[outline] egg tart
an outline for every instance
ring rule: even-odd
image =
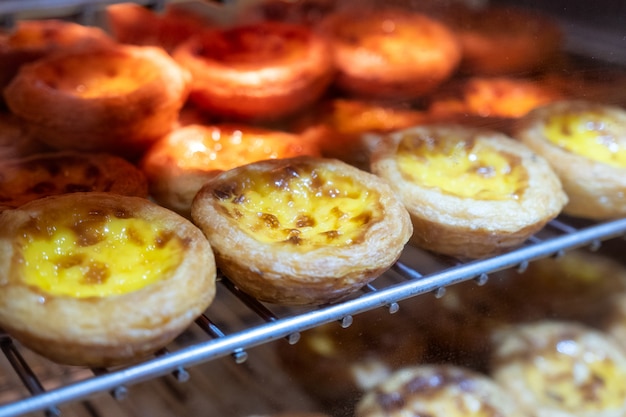
[[[569,198],[569,202],[564,209],[565,213],[574,216],[598,220],[626,216],[626,111],[619,107],[583,101],[561,101],[537,108],[520,121],[514,132],[514,136],[547,160],[558,175]]]
[[[382,137],[372,153],[372,172],[389,182],[411,214],[414,230],[411,241],[418,246],[431,251],[462,258],[480,258],[506,251],[519,245],[559,214],[567,200],[558,178],[546,161],[532,152],[529,148],[505,135],[497,132],[452,125],[424,125],[394,132]]]
[[[525,417],[524,413],[520,411],[510,395],[487,376],[463,367],[448,365],[416,365],[403,368],[397,371],[384,382],[368,392],[359,400],[354,417],[392,417],[415,416],[449,417],[476,416],[498,416]]]
[[[337,160],[303,156],[301,157],[260,161],[226,171],[208,181],[197,194],[192,204],[191,215],[195,223],[202,229],[212,245],[218,266],[241,290],[260,300],[284,305],[317,305],[332,302],[344,298],[373,280],[390,267],[400,255],[411,233],[409,215],[384,180]]]
[[[327,41],[308,27],[296,24],[273,21],[268,21],[232,27],[210,29],[198,34],[182,44],[174,51],[173,56],[180,64],[191,72],[193,80],[192,84],[191,101],[208,112],[222,117],[243,120],[256,120],[277,119],[295,113],[317,100],[326,90],[334,74],[334,66]]]
[[[17,209],[3,211],[0,216],[0,327],[28,348],[61,364],[102,367],[131,362],[152,353],[168,344],[212,303],[215,292],[216,267],[210,245],[199,229],[186,219],[143,198],[96,192],[59,195],[31,201]]]
[[[496,5],[474,8],[457,4],[441,17],[458,38],[462,49],[461,72],[473,75],[526,75],[544,70],[561,60],[563,35],[560,27],[556,21],[543,13],[509,5]]]
[[[56,149],[111,152],[130,157],[135,156],[157,139],[171,130],[187,97],[189,74],[160,48],[117,45],[109,47],[59,53],[41,59],[23,68],[4,91],[4,97],[10,110],[30,124],[34,135],[43,142]]]
[[[547,320],[516,326],[496,334],[492,371],[493,378],[515,397],[524,412],[539,417],[573,416],[584,417],[596,417],[623,416],[626,409],[626,358],[624,352],[614,340],[606,334],[592,328],[571,322],[551,321]]]
[[[330,38],[338,73],[335,81],[337,86],[352,95],[363,97],[399,100],[417,98],[431,92],[454,73],[461,58],[460,46],[455,36],[445,25],[427,15],[394,8],[349,8],[334,13],[325,20],[320,29]]]
[[[221,172],[248,163],[266,159],[286,158],[301,155],[319,156],[320,152],[316,143],[298,135],[280,131],[254,127],[242,124],[203,125],[191,124],[176,129],[157,141],[145,154],[140,164],[141,168],[149,179],[151,196],[162,205],[188,216],[194,196],[207,180]]]
[[[33,154],[47,151],[50,149],[34,137],[30,131],[29,126],[17,117],[9,113],[4,113],[0,112],[0,161],[2,160],[22,157]]]
[[[100,153],[89,153],[69,151],[59,151],[35,154],[25,157],[6,160],[0,160],[0,210],[18,207],[32,200],[52,195],[76,192],[87,192],[98,191],[142,197],[148,197],[148,182],[143,172],[126,160],[115,155]]]

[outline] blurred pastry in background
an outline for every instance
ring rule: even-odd
[[[420,365],[401,368],[380,384],[369,390],[358,402],[355,417],[392,417],[415,416],[449,417],[460,416],[492,416],[528,417],[529,415],[520,409],[510,394],[504,390],[489,377],[468,368],[445,365]]]
[[[7,159],[19,158],[33,154],[43,152],[49,150],[49,147],[34,138],[29,130],[28,125],[17,117],[9,113],[0,112],[0,161]]]
[[[574,322],[548,320],[513,326],[494,335],[494,350],[491,366],[492,377],[515,398],[524,412],[537,417],[570,416],[585,417],[613,417],[623,416],[626,410],[626,355],[620,345],[606,333]]]

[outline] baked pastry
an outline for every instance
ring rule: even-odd
[[[218,266],[225,275],[243,291],[260,300],[284,305],[314,305],[328,303],[344,298],[373,280],[390,267],[400,255],[411,233],[411,226],[408,214],[388,185],[381,179],[337,160],[304,156],[300,157],[260,161],[226,171],[208,181],[197,194],[192,204],[191,218],[205,233],[212,245]]]
[[[619,107],[584,101],[560,101],[537,108],[520,121],[513,134],[517,138],[549,162],[559,177],[569,198],[569,202],[563,211],[569,215],[598,220],[621,217],[626,214],[626,111]]]
[[[17,209],[2,211],[0,218],[0,326],[23,345],[56,362],[64,364],[103,367],[130,362],[150,354],[163,347],[190,325],[212,302],[215,292],[216,269],[211,247],[200,230],[184,218],[143,198],[117,195],[112,193],[91,192],[60,195],[31,201]]]
[[[344,329],[337,323],[330,323],[313,328],[301,333],[298,343],[291,345],[284,343],[277,347],[281,364],[299,385],[325,409],[342,409],[353,406],[354,399],[362,396],[364,392],[387,379],[393,372],[401,367],[422,362],[429,348],[429,342],[417,324],[418,320],[401,309],[393,314],[379,310],[371,310],[354,316],[352,325]]]
[[[198,34],[176,48],[173,55],[180,64],[191,72],[193,79],[190,100],[206,111],[223,117],[245,120],[277,119],[292,114],[314,102],[323,94],[333,78],[334,68],[327,41],[306,26],[281,22],[269,21],[247,25],[209,30]]]
[[[133,158],[157,139],[171,130],[188,95],[189,74],[160,48],[117,45],[103,48],[60,53],[39,60],[23,68],[4,91],[4,97],[10,110],[30,124],[34,134],[38,139],[54,148],[87,151],[105,151]]]
[[[147,46],[160,46],[170,53],[181,43],[200,31],[216,24],[205,15],[186,10],[172,3],[166,5],[164,12],[156,12],[137,3],[129,2],[108,5],[105,10],[106,20],[107,25],[114,39],[122,43]]]
[[[567,200],[558,178],[545,160],[537,156],[522,144],[501,133],[452,125],[424,125],[394,132],[381,137],[371,156],[371,171],[389,182],[410,213],[414,228],[411,241],[418,246],[434,252],[462,258],[481,258],[508,250],[519,245],[559,214]]]
[[[381,417],[426,416],[439,417],[496,415],[500,416],[521,417],[526,416],[517,406],[509,394],[500,387],[490,378],[467,368],[445,365],[417,365],[404,368],[397,371],[383,383],[372,389],[358,402],[355,417]]]
[[[561,60],[562,38],[561,28],[555,20],[540,12],[509,5],[493,5],[476,8],[457,4],[441,17],[459,39],[462,49],[461,71],[474,75],[526,75],[540,71]]]
[[[9,208],[16,208],[32,200],[52,195],[76,192],[85,192],[100,191],[132,196],[148,197],[148,182],[143,172],[123,158],[109,154],[97,153],[85,153],[69,151],[59,151],[36,154],[24,157],[0,161],[0,211]]]
[[[314,28],[322,22],[324,18],[334,11],[339,6],[337,0],[303,0],[295,2],[288,0],[264,0],[262,1],[251,1],[239,10],[235,19],[239,24],[247,24],[262,21],[279,21],[306,25]]]
[[[242,124],[203,125],[191,124],[174,130],[157,141],[145,154],[140,163],[141,168],[148,178],[152,197],[162,205],[187,216],[189,215],[193,198],[206,181],[221,172],[242,165],[260,160],[292,157],[300,155],[319,156],[320,152],[316,143],[298,135],[280,131],[254,127]]]
[[[319,103],[315,112],[308,112],[294,123],[295,129],[303,132],[318,143],[323,156],[329,158],[336,158],[364,170],[369,170],[369,157],[371,145],[368,141],[369,137],[363,134],[370,132],[383,133],[424,123],[431,118],[425,112],[393,104],[367,100],[336,98]]]
[[[492,371],[493,378],[516,398],[522,410],[529,415],[540,417],[565,416],[596,417],[623,416],[626,409],[626,387],[623,382],[626,378],[626,356],[620,346],[609,336],[595,329],[571,322],[541,321],[509,328],[496,335]]]
[[[82,25],[68,21],[53,19],[41,19],[39,20],[18,20],[13,28],[4,36],[0,36],[0,78],[0,91],[6,86],[24,64],[34,61],[54,52],[71,49],[89,49],[114,42],[102,29],[96,27]]]
[[[352,95],[364,97],[400,100],[420,97],[432,91],[453,74],[461,58],[461,50],[457,39],[447,27],[438,21],[426,15],[407,10],[381,7],[383,8],[365,8],[340,10],[328,17],[322,25],[320,30],[324,31],[330,39],[338,72],[335,82],[337,86]]]

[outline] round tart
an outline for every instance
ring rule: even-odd
[[[626,216],[626,111],[619,107],[583,101],[562,101],[543,106],[533,111],[520,121],[513,135],[547,160],[558,175],[569,198],[569,202],[563,211],[569,215],[598,220]]]
[[[315,101],[324,93],[334,74],[334,68],[327,41],[304,25],[270,21],[235,27],[207,30],[193,37],[176,48],[173,55],[178,62],[190,71],[193,77],[191,99],[195,104],[209,112],[225,117],[241,119],[275,119],[294,113]]]
[[[460,258],[479,258],[505,251],[519,245],[559,214],[567,200],[558,178],[545,160],[531,152],[526,146],[500,133],[451,125],[425,125],[394,132],[382,137],[372,153],[372,172],[387,180],[404,203],[411,215],[414,228],[412,243],[428,250]]]
[[[542,321],[510,328],[496,335],[492,371],[493,378],[515,397],[524,412],[537,417],[577,416],[582,417],[616,417],[624,415],[626,408],[626,356],[618,344],[607,335],[596,330],[572,322]]]
[[[106,151],[134,157],[157,139],[171,130],[187,97],[189,76],[181,67],[160,48],[116,45],[110,47],[55,54],[39,60],[23,68],[3,92],[8,106],[13,113],[30,123],[36,138],[55,148],[88,151]]]
[[[185,215],[189,215],[193,198],[206,181],[221,172],[242,165],[260,160],[292,157],[302,155],[319,156],[320,152],[316,143],[298,135],[239,124],[207,125],[191,124],[174,130],[156,142],[145,154],[140,165],[149,179],[151,196],[162,205]]]
[[[449,417],[462,416],[500,416],[521,417],[525,416],[512,399],[510,395],[500,387],[489,377],[466,368],[446,365],[417,365],[398,370],[383,383],[372,389],[358,402],[354,417],[392,417],[415,416]]]
[[[472,8],[456,4],[443,19],[455,33],[462,47],[462,58],[460,69],[467,73],[477,75],[521,75],[544,69],[560,57],[562,41],[561,29],[553,19],[539,12],[511,6],[500,5]]]
[[[3,211],[0,217],[0,326],[25,346],[58,363],[96,367],[104,367],[136,360],[163,347],[184,330],[212,302],[215,292],[216,267],[210,245],[199,229],[186,219],[143,198],[93,192],[59,195],[33,201],[17,209]]]
[[[408,214],[386,183],[379,178],[337,160],[303,157],[261,161],[229,170],[209,180],[198,193],[193,201],[191,214],[194,221],[205,233],[212,245],[218,266],[240,289],[263,301],[289,305],[312,305],[328,303],[344,298],[373,280],[390,267],[398,259],[412,231]]]
[[[401,9],[385,8],[380,9],[362,8],[355,10],[351,8],[334,13],[323,24],[321,29],[329,36],[332,44],[334,57],[338,71],[336,83],[340,88],[354,95],[398,100],[416,98],[432,91],[453,74],[461,57],[460,47],[455,36],[446,26],[429,16]]]
[[[122,158],[111,154],[95,153],[85,153],[69,151],[60,151],[37,154],[25,157],[0,161],[0,210],[18,207],[32,200],[52,195],[76,192],[90,192],[95,191],[110,192],[118,194],[142,197],[148,197],[148,184],[145,175],[134,165]]]

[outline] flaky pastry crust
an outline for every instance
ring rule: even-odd
[[[355,417],[393,417],[430,415],[451,417],[472,415],[521,417],[525,415],[513,400],[512,396],[487,376],[463,367],[447,365],[415,365],[400,369],[390,376],[387,380],[371,390],[358,402]]]
[[[235,167],[260,160],[292,157],[300,155],[320,156],[319,148],[316,143],[302,136],[280,131],[254,127],[243,124],[222,124],[210,125],[192,124],[177,128],[157,141],[144,155],[140,163],[141,168],[148,178],[150,185],[150,194],[160,204],[188,217],[190,213],[193,198],[207,180],[224,171]]]
[[[327,40],[305,26],[273,21],[268,21],[229,28],[218,28],[202,32],[180,45],[173,53],[175,59],[191,72],[193,80],[190,99],[199,107],[219,116],[244,120],[275,119],[292,114],[314,102],[323,94],[334,76],[334,66]]]
[[[204,231],[214,250],[218,266],[240,289],[261,300],[279,304],[296,305],[317,305],[332,302],[344,298],[373,280],[390,267],[400,255],[412,231],[408,213],[386,183],[373,175],[336,160],[303,156],[303,157],[261,161],[226,171],[207,182],[194,199],[191,213],[193,221]],[[251,201],[263,207],[254,217],[258,219],[251,232],[240,215]],[[351,211],[346,206],[334,206],[342,203],[346,205],[357,204],[357,208]],[[276,231],[280,237],[264,239]],[[280,221],[294,213],[296,217]],[[226,208],[226,204],[234,204],[232,209]],[[361,204],[361,197],[369,203]],[[328,218],[321,214],[328,213]]]
[[[8,208],[16,208],[32,200],[53,195],[75,192],[90,192],[94,191],[109,192],[124,195],[143,197],[148,197],[148,182],[144,174],[135,166],[123,158],[108,153],[92,153],[68,151],[59,151],[55,152],[40,153],[21,158],[14,158],[6,160],[0,160],[0,176],[3,180],[0,184],[0,210]]]
[[[24,67],[3,92],[8,106],[13,113],[30,123],[35,136],[44,143],[61,150],[104,151],[133,157],[147,148],[154,141],[171,130],[188,95],[189,74],[183,69],[161,48],[117,45],[87,50],[63,52],[46,57]]]
[[[461,58],[460,46],[456,38],[446,26],[429,16],[400,9],[388,8],[364,8],[356,10],[351,8],[331,14],[323,23],[320,30],[327,34],[331,42],[338,73],[335,81],[338,86],[351,94],[363,97],[394,99],[413,99],[432,91],[453,74]]]
[[[389,183],[404,203],[411,215],[414,231],[411,241],[418,246],[439,253],[462,258],[481,258],[505,251],[519,245],[560,213],[567,199],[558,178],[544,159],[536,155],[527,147],[503,134],[491,131],[451,125],[424,125],[394,132],[380,138],[371,158],[371,170]],[[459,163],[467,163],[468,169],[463,175],[477,175],[475,179],[504,178],[514,170],[518,173],[520,182],[510,194],[479,197],[448,192],[440,185],[429,185],[411,178],[401,167],[398,161],[398,151],[401,146],[427,149],[431,146],[449,146],[449,150],[478,146],[491,151],[506,160],[507,167],[501,172],[489,162],[470,163],[475,149],[460,157]],[[429,167],[428,156],[415,154],[417,158],[426,159],[420,163],[426,171],[434,169]],[[457,181],[464,177],[460,176],[450,181]],[[490,188],[480,191],[490,193]]]
[[[621,156],[626,146],[626,111],[619,107],[584,101],[574,101],[559,101],[536,109],[520,120],[514,130],[513,135],[547,160],[558,175],[569,198],[569,202],[564,209],[565,213],[574,216],[598,220],[626,216],[626,164],[621,163]],[[581,125],[586,133],[594,133],[602,139],[598,142],[604,145],[606,153],[612,155],[615,164],[592,159],[584,153],[570,151],[565,147],[569,141],[584,133],[574,131],[575,124],[562,128],[559,134],[562,146],[548,139],[545,132],[546,127],[550,120],[556,117],[563,117]],[[573,118],[579,118],[578,123]]]
[[[626,356],[620,345],[613,339],[599,330],[572,322],[546,320],[513,326],[494,335],[494,350],[491,373],[494,379],[515,398],[523,411],[538,417],[557,417],[566,416],[589,417],[616,417],[624,415],[626,408],[626,389],[622,382],[626,376]]]
[[[64,364],[103,367],[133,361],[150,354],[163,347],[177,336],[205,310],[214,298],[216,270],[211,247],[199,229],[182,217],[143,198],[123,196],[110,193],[75,193],[32,201],[18,209],[4,211],[0,216],[0,326],[26,346],[52,360]],[[23,253],[19,243],[20,233],[30,222],[55,217],[70,222],[79,220],[70,216],[83,209],[96,213],[108,213],[119,218],[140,218],[157,225],[167,234],[181,240],[184,250],[179,264],[165,276],[152,283],[130,292],[106,296],[75,297],[70,295],[55,295],[36,286],[26,284],[20,268]]]

